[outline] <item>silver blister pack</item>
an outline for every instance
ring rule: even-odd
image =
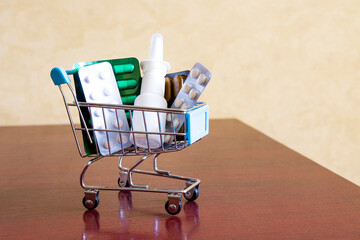
[[[124,110],[99,106],[100,107],[89,107],[93,127],[95,136],[99,151],[104,156],[109,155],[131,146],[129,135],[129,133],[124,133],[114,132],[120,130],[129,131],[129,127]],[[111,64],[107,62],[100,63],[80,68],[78,73],[83,91],[85,96],[86,102],[91,103],[123,105]],[[102,129],[107,130],[114,130],[113,132],[109,131],[101,131]]]

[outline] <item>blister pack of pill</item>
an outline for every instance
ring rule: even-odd
[[[77,100],[80,102],[84,102],[86,101],[80,81],[78,71],[83,67],[105,62],[107,62],[111,64],[116,81],[117,86],[120,92],[121,100],[124,105],[133,105],[136,97],[140,94],[141,86],[141,76],[139,62],[137,58],[132,57],[128,58],[124,58],[105,60],[101,60],[82,62],[78,62],[73,64],[73,73]],[[83,130],[83,139],[85,152],[89,155],[96,154],[96,147],[94,143],[90,143],[86,132]],[[84,118],[86,122],[87,127],[92,128],[92,123],[89,112],[87,108],[81,107],[81,111]],[[128,111],[125,111],[129,123],[130,116]],[[92,132],[90,132],[91,137],[93,141],[95,140]],[[84,124],[81,121],[82,128]]]
[[[120,151],[123,147],[124,149],[132,145],[129,137],[129,133],[123,133],[107,131],[100,131],[103,130],[112,130],[117,131],[121,130],[125,131],[129,131],[129,127],[125,113],[125,111],[120,109],[110,108],[91,107],[90,110],[91,121],[93,129],[97,129],[94,132],[99,151],[104,156]],[[103,62],[79,68],[78,74],[82,89],[86,102],[90,103],[122,105],[122,102],[113,70],[113,68],[111,64],[107,62]]]
[[[198,99],[208,84],[211,78],[211,72],[207,69],[200,63],[196,63],[191,70],[184,83],[181,89],[177,95],[171,107],[177,109],[187,110],[195,106]],[[167,117],[166,128],[166,132],[177,133],[182,126],[185,121],[185,115],[173,114],[168,114]],[[174,139],[173,135],[166,135],[164,139],[165,144],[171,143]]]

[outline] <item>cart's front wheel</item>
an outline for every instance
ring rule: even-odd
[[[87,199],[85,198],[87,197],[83,197],[82,204],[83,202],[84,207],[90,210],[91,210],[95,209],[98,205],[99,203],[99,199],[97,195],[95,198],[95,200]]]
[[[128,175],[129,173],[124,171],[120,171],[120,177],[118,179],[118,183],[119,187],[123,187],[128,188],[130,187],[129,179],[129,175]],[[130,173],[130,179],[132,176],[133,172]]]
[[[177,214],[181,211],[182,207],[181,200],[179,203],[177,207],[175,204],[169,204],[169,201],[167,201],[165,205],[165,208],[168,213],[172,215],[176,215]]]
[[[118,183],[119,187],[130,187],[129,181],[127,179],[125,183],[124,180],[121,179],[121,177],[118,178]]]

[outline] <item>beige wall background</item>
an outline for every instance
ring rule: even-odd
[[[135,56],[142,61],[147,58],[150,38],[152,33],[158,32],[164,34],[164,58],[172,65],[172,72],[191,68],[195,62],[201,62],[213,72],[213,79],[200,99],[210,104],[212,118],[237,118],[355,183],[360,185],[360,135],[360,114],[358,106],[360,102],[360,1],[302,0],[298,1],[278,0],[239,1],[235,0],[215,1],[120,1],[68,0],[18,1],[0,0],[0,91],[1,95],[0,108],[1,114],[0,125],[68,124],[67,118],[59,92],[52,84],[49,73],[54,66],[61,66],[69,70],[74,62]]]

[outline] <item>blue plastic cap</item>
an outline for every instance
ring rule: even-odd
[[[59,67],[56,67],[52,69],[50,75],[55,85],[59,85],[67,83],[70,83],[71,81],[66,72],[63,68]]]

